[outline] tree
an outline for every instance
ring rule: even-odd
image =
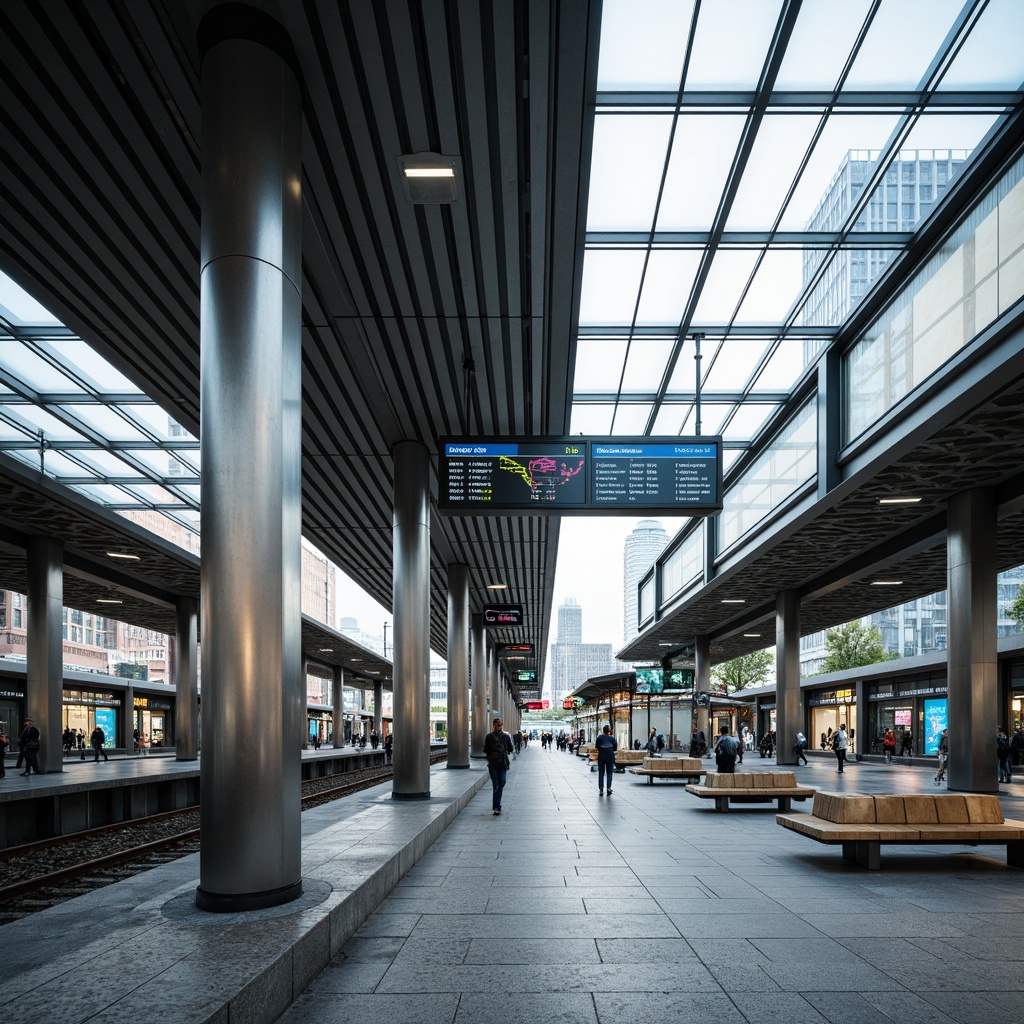
[[[118,662],[116,668],[116,675],[120,678],[134,679],[144,681],[148,681],[148,664],[144,663],[126,662]]]
[[[823,673],[835,672],[891,660],[899,657],[899,654],[887,652],[880,632],[876,627],[866,626],[859,620],[853,621],[827,630],[825,640],[827,655],[822,668]]]
[[[774,653],[770,648],[748,654],[711,668],[711,676],[725,687],[727,693],[749,686],[756,686],[768,681],[774,661]]]
[[[1018,588],[1018,593],[1014,601],[1007,609],[1007,616],[1015,621],[1019,630],[1024,631],[1024,583]]]

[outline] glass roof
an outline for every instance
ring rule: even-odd
[[[1024,2],[1005,0],[811,0],[790,6],[776,0],[604,0],[597,99],[571,430],[599,434],[687,434],[696,430],[696,336],[701,338],[701,429],[721,432],[734,452],[748,446],[866,297],[882,273],[941,204],[950,187],[997,130],[1024,83]]]
[[[108,508],[130,518],[185,549],[198,553],[199,497],[199,443],[106,360],[64,326],[13,281],[0,272],[0,451]]]

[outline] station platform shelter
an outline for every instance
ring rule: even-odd
[[[511,764],[500,816],[494,816],[486,770],[432,770],[431,801],[397,805],[382,786],[302,814],[304,896],[286,906],[236,914],[204,914],[193,906],[199,855],[191,856],[0,928],[5,997],[14,1005],[31,1005],[33,1019],[45,1024],[76,1020],[135,1021],[144,1012],[171,1024],[212,1021],[449,1024],[488,1018],[594,1024],[634,1019],[749,1024],[779,1020],[852,1024],[982,1024],[1018,1013],[1024,993],[1019,945],[1012,940],[1024,906],[1020,872],[1008,867],[996,848],[949,846],[886,848],[881,871],[868,872],[775,823],[775,808],[752,804],[721,815],[674,783],[649,784],[631,775],[617,775],[611,795],[599,796],[595,775],[575,756],[532,745]],[[824,760],[799,770],[802,784],[836,791],[910,794],[935,791],[929,770],[853,765],[840,777]],[[1014,782],[999,794],[1005,818],[1024,818],[1024,786]]]

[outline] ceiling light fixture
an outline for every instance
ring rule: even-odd
[[[107,551],[106,554],[109,558],[130,561],[141,561],[140,556],[131,553]]]
[[[458,183],[457,162],[455,158],[431,152],[398,156],[402,184],[407,200],[414,204],[449,204],[458,201]]]
[[[741,635],[746,638],[759,638],[763,635],[759,633],[745,633]]]
[[[96,599],[96,603],[105,604],[116,605],[120,605],[124,603],[121,599],[107,598],[100,598]]]
[[[320,648],[318,649],[320,653],[333,653],[334,648]]]
[[[508,590],[508,585],[504,584],[489,584],[485,589],[492,590]]]
[[[871,583],[872,586],[897,586],[903,584],[903,580],[876,580]]]
[[[919,503],[922,499],[919,497],[895,497],[891,498],[883,498],[879,499],[879,505],[889,505],[914,504]]]
[[[744,604],[746,603],[745,599],[722,599],[721,602],[723,604]]]

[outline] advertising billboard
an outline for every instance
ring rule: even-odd
[[[936,755],[938,751],[939,739],[943,730],[948,728],[948,701],[944,699],[925,699],[924,704],[924,739],[923,752],[927,755]]]

